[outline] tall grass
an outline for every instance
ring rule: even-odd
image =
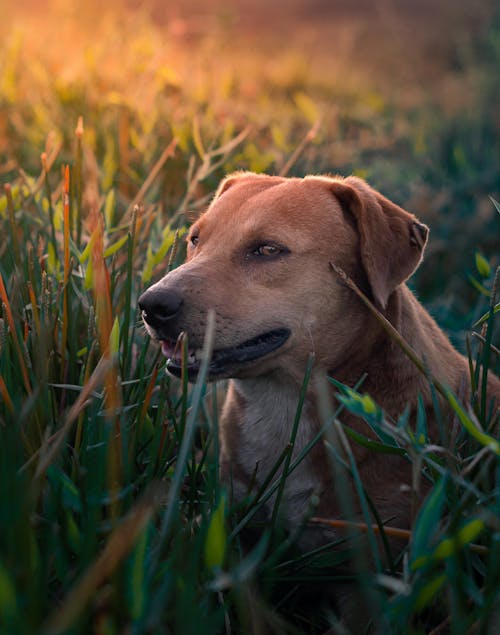
[[[244,63],[249,76],[240,78],[238,64],[223,63],[221,82],[180,81],[173,64],[158,58],[158,31],[125,20],[123,29],[131,45],[124,64],[144,71],[142,101],[110,62],[107,45],[89,52],[86,71],[53,84],[36,55],[41,54],[50,69],[57,57],[40,29],[41,47],[27,52],[19,44],[22,32],[7,32],[1,53],[0,154],[3,190],[0,194],[0,630],[8,634],[53,633],[323,633],[330,625],[342,632],[333,610],[328,585],[351,580],[369,610],[373,628],[393,633],[494,632],[498,627],[500,575],[500,461],[493,414],[485,401],[480,368],[498,368],[494,337],[498,306],[494,233],[499,225],[493,205],[483,209],[480,196],[495,193],[493,84],[482,99],[481,117],[459,109],[452,116],[420,101],[397,111],[386,95],[361,86],[344,91],[308,74],[295,58],[280,58],[268,75]],[[448,437],[436,393],[436,410],[444,437],[430,444],[423,408],[412,430],[404,414],[392,422],[363,391],[362,378],[354,390],[331,381],[324,387],[323,430],[313,442],[327,442],[334,472],[352,477],[366,517],[360,526],[349,522],[349,500],[342,520],[315,518],[313,499],[303,524],[335,524],[342,538],[310,553],[297,552],[298,531],[288,536],[278,513],[284,484],[312,446],[292,458],[293,434],[260,490],[235,509],[218,478],[218,389],[200,378],[194,387],[166,375],[163,358],[144,333],[136,309],[138,294],[154,279],[183,260],[182,237],[189,219],[203,208],[222,175],[235,167],[293,173],[356,170],[386,192],[396,190],[433,228],[434,248],[416,286],[452,330],[476,323],[469,345],[475,400],[463,405],[458,396],[446,395],[457,417]],[[356,442],[378,452],[401,454],[434,486],[408,534],[379,517],[364,492],[350,448]],[[338,423],[345,408],[364,418],[378,440],[371,440]],[[450,259],[457,271],[470,270],[471,285],[463,279],[444,285]],[[391,552],[387,568],[383,562],[394,534],[409,542],[402,554]],[[365,534],[375,567],[369,571],[357,557]],[[258,513],[272,496],[276,502],[271,521],[263,526]],[[304,371],[304,392],[297,396],[300,413],[313,359]],[[99,31],[101,42],[108,43],[109,23],[104,19]],[[456,315],[442,298],[452,286]],[[340,394],[337,412],[328,403],[331,389]],[[494,58],[496,29],[484,45]],[[335,115],[327,109],[335,93]],[[208,327],[205,358],[211,348]]]
[[[78,212],[78,190],[86,187],[78,154],[72,166],[56,172],[43,161],[40,177],[5,186],[1,222],[4,241],[0,271],[0,294],[2,303],[0,380],[1,490],[0,620],[7,633],[168,632],[321,632],[334,617],[320,607],[310,612],[308,592],[345,577],[344,565],[359,538],[359,527],[333,519],[307,518],[303,523],[335,523],[347,532],[341,546],[335,544],[305,555],[294,551],[295,535],[287,536],[280,524],[279,503],[284,484],[309,448],[291,462],[294,433],[260,491],[241,510],[232,510],[218,480],[216,449],[217,415],[205,396],[218,397],[201,374],[193,390],[165,374],[163,361],[141,329],[135,307],[137,296],[159,262],[174,265],[182,258],[174,226],[163,226],[154,207],[136,206],[117,220],[111,195],[85,219]],[[493,427],[495,417],[483,399],[479,368],[489,366],[497,293],[491,266],[482,258],[477,260],[480,288],[490,295],[490,310],[479,321],[483,329],[477,359],[472,361],[477,397],[471,410],[446,393],[458,417],[450,452],[449,431],[438,446],[429,442],[423,408],[412,431],[403,412],[399,422],[390,422],[369,397],[337,384],[343,407],[363,417],[380,440],[374,442],[338,425],[338,414],[325,409],[323,434],[335,429],[342,445],[330,447],[339,478],[350,473],[363,506],[376,572],[350,572],[369,596],[375,628],[420,632],[430,623],[458,634],[488,628],[498,599],[500,546],[498,525],[500,452]],[[389,538],[394,530],[379,518],[376,524],[348,444],[361,443],[375,452],[401,453],[435,485],[407,536],[410,546],[399,565],[386,571],[378,554],[377,533]],[[263,503],[275,494],[276,500],[272,521],[249,552],[240,551],[240,535],[254,525]],[[199,164],[209,173],[213,155],[225,157],[237,147],[230,142]],[[197,180],[200,168],[191,172],[191,184]],[[162,162],[173,161],[170,150]]]

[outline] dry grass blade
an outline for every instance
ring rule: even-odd
[[[49,617],[42,632],[48,635],[56,635],[66,631],[85,607],[97,589],[113,572],[126,555],[130,552],[139,536],[150,520],[160,500],[159,487],[151,487],[149,492],[137,503],[128,515],[113,532],[102,552],[69,593],[63,605],[55,610]]]
[[[188,207],[195,195],[198,184],[220,167],[223,166],[227,158],[240,143],[248,136],[252,129],[249,125],[235,137],[221,147],[204,153],[201,165],[197,169],[193,175],[194,165],[194,160],[191,164],[187,190],[177,212],[171,220],[171,224],[176,220],[179,215],[186,213]],[[220,156],[219,160],[213,160]]]
[[[309,522],[313,524],[320,524],[337,529],[345,530],[356,529],[363,533],[367,533],[371,530],[376,534],[381,534],[381,529],[379,525],[373,524],[369,526],[365,523],[348,521],[336,519],[330,519],[318,517],[312,517]],[[410,541],[412,537],[413,532],[410,530],[389,526],[383,525],[383,530],[386,535],[390,537]],[[483,555],[488,555],[489,549],[482,545],[472,543],[468,545],[473,552]]]
[[[354,528],[366,534],[369,530],[369,526],[365,523],[348,521],[336,519],[329,519],[318,517],[312,517],[309,522],[313,524],[319,524],[338,529],[348,530]],[[385,535],[402,539],[409,541],[413,533],[409,530],[384,525],[383,528]],[[371,529],[374,533],[378,534],[382,533],[378,524],[371,524]]]
[[[3,377],[0,374],[0,394],[4,400],[5,404],[12,415],[14,412],[14,406],[4,381]]]
[[[69,411],[63,426],[56,433],[49,437],[40,450],[31,457],[30,462],[38,455],[42,455],[41,456],[36,472],[37,477],[43,474],[54,459],[71,427],[87,404],[92,392],[103,383],[108,372],[113,367],[113,363],[110,359],[101,358],[89,380],[83,387],[77,399]],[[29,464],[25,464],[25,467]]]
[[[289,158],[288,160],[280,171],[278,176],[286,176],[289,172],[304,150],[309,143],[313,141],[317,134],[320,126],[321,121],[317,120],[313,125],[308,132],[302,141],[297,147]]]
[[[472,336],[475,337],[484,344],[486,344],[486,339],[480,334],[476,332],[472,332]],[[500,356],[500,349],[490,343],[489,346],[491,351]]]
[[[34,292],[32,283],[28,279],[27,285],[29,297],[31,304],[31,309],[33,317],[33,321],[36,334],[39,335],[41,330],[40,319],[35,292]]]
[[[16,221],[15,218],[14,205],[11,185],[7,183],[4,185],[4,189],[7,201],[7,207],[9,216],[11,235],[13,254],[14,252],[14,260],[17,267],[21,270],[21,263],[22,265],[20,247],[17,235]]]
[[[169,144],[165,149],[151,170],[143,184],[129,205],[124,216],[123,222],[127,222],[128,217],[135,207],[142,199],[158,175],[161,169],[167,160],[174,155],[178,142],[177,138],[173,138]]]
[[[439,625],[430,631],[429,630],[429,635],[439,635],[442,633],[448,633],[451,620],[451,616],[447,616]]]
[[[464,428],[477,440],[483,445],[489,447],[495,454],[500,455],[500,445],[496,438],[484,432],[477,424],[477,420],[473,420],[467,413],[463,406],[460,405],[452,391],[449,390],[431,374],[423,362],[412,348],[394,327],[381,313],[341,268],[330,262],[331,269],[338,275],[342,282],[356,294],[368,308],[383,327],[391,338],[402,350],[411,361],[428,380],[452,408],[458,417]],[[484,384],[483,390],[484,396],[486,391],[486,385]],[[486,373],[483,377],[483,382],[485,381]]]
[[[51,168],[56,160],[63,146],[62,140],[59,140],[51,149],[48,155],[47,152],[43,152],[41,156],[42,169],[41,173],[36,182],[32,192],[33,196],[41,190],[44,185],[49,173]]]
[[[28,393],[32,391],[25,360],[20,342],[17,333],[13,316],[3,279],[1,272],[0,273],[0,301],[2,305],[16,351],[25,387]]]
[[[68,285],[70,273],[70,224],[71,226],[70,212],[69,189],[70,185],[69,166],[66,164],[64,175],[63,200],[63,217],[64,265],[63,290],[63,312],[62,327],[61,350],[60,352],[62,363],[61,367],[62,373],[63,382],[66,370],[66,348],[68,332]]]
[[[448,399],[448,393],[442,384],[430,374],[424,363],[410,345],[406,341],[397,330],[377,308],[373,304],[366,295],[362,292],[351,278],[338,266],[330,261],[330,266],[345,286],[352,290],[361,300],[367,307],[391,338],[402,350],[406,355],[419,370],[423,374],[433,383],[440,394],[446,399]]]
[[[223,145],[216,149],[209,152],[208,154],[213,157],[220,156],[226,157],[242,143],[252,130],[252,126],[248,125],[237,135],[232,139]]]

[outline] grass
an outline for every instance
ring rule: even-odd
[[[104,13],[84,56],[62,56],[45,31],[2,26],[4,39],[0,55],[0,305],[0,631],[7,633],[323,633],[336,619],[321,599],[328,582],[352,579],[372,617],[372,628],[393,633],[494,632],[500,598],[500,456],[478,369],[499,367],[491,345],[496,339],[498,218],[488,195],[499,198],[495,107],[498,88],[491,73],[498,61],[498,22],[490,22],[483,38],[467,45],[461,69],[448,72],[470,89],[463,104],[417,99],[399,104],[380,83],[342,85],[309,68],[292,52],[276,58],[269,71],[240,52],[189,75],[188,45],[162,45],[159,31],[145,14],[125,15],[119,27]],[[292,459],[293,435],[260,492],[235,510],[218,480],[217,442],[219,391],[202,377],[192,387],[165,374],[163,360],[140,326],[136,306],[141,289],[183,260],[182,236],[192,214],[202,209],[223,174],[237,167],[300,174],[309,171],[355,171],[409,206],[433,227],[430,253],[414,285],[453,335],[478,322],[469,344],[476,399],[471,406],[447,394],[457,418],[451,429],[439,418],[444,437],[430,444],[423,409],[413,430],[402,412],[399,421],[389,421],[358,384],[355,390],[330,382],[341,395],[341,407],[333,413],[325,386],[323,431],[337,476],[351,475],[366,515],[363,528],[349,524],[348,500],[341,543],[299,554],[280,523],[279,503],[284,481],[304,456]],[[400,453],[435,485],[415,519],[408,548],[383,563],[392,529],[384,526],[366,496],[349,446],[354,442],[369,446],[373,452]],[[343,408],[362,416],[378,440],[374,442],[339,424]],[[64,15],[70,26],[62,35],[68,51],[86,32],[85,15]],[[258,510],[275,493],[277,501],[271,524],[259,525]],[[130,43],[119,66],[113,59],[112,45],[119,36]],[[369,572],[359,560],[363,531],[375,568]],[[195,44],[199,52],[213,53],[215,43],[210,33]],[[245,551],[240,540],[248,531],[256,536],[253,546]],[[313,500],[306,522],[317,523],[333,519],[315,519]],[[129,82],[125,67],[136,69],[137,83]]]

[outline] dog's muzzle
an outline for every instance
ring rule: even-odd
[[[138,302],[142,317],[150,332],[161,344],[163,353],[167,358],[167,368],[170,373],[176,376],[181,376],[183,365],[187,371],[189,380],[194,380],[199,372],[202,349],[189,348],[183,362],[182,346],[178,340],[181,331],[178,318],[180,317],[183,301],[181,294],[174,290],[153,286],[141,295]],[[290,335],[290,329],[279,327],[261,333],[233,346],[221,348],[216,348],[213,352],[208,371],[209,378],[214,379],[233,376],[239,369],[272,353],[281,347],[288,339]]]

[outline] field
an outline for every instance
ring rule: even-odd
[[[498,372],[498,280],[500,221],[500,6],[493,0],[483,0],[473,9],[454,2],[346,2],[233,2],[136,2],[78,3],[74,0],[0,3],[0,497],[0,634],[193,634],[346,632],[321,596],[330,583],[351,577],[371,617],[368,633],[494,633],[500,628],[500,446],[482,395],[481,368]],[[435,486],[415,519],[407,549],[386,568],[370,529],[374,517],[365,518],[374,569],[344,567],[360,540],[356,531],[347,532],[345,542],[306,554],[298,552],[276,513],[264,528],[253,517],[293,471],[290,448],[285,448],[265,489],[235,509],[218,481],[217,434],[221,387],[206,383],[202,372],[194,386],[166,375],[164,360],[141,326],[136,302],[142,290],[184,260],[183,234],[194,217],[204,209],[223,175],[238,168],[292,175],[311,173],[358,174],[432,228],[426,258],[410,285],[460,350],[469,355],[477,399],[470,405],[449,398],[456,413],[452,453],[428,441],[423,413],[417,431],[387,419],[374,403],[355,392],[344,393],[343,407],[362,416],[381,436],[375,451],[403,453]],[[241,537],[249,530],[256,535],[252,548],[242,546]]]

